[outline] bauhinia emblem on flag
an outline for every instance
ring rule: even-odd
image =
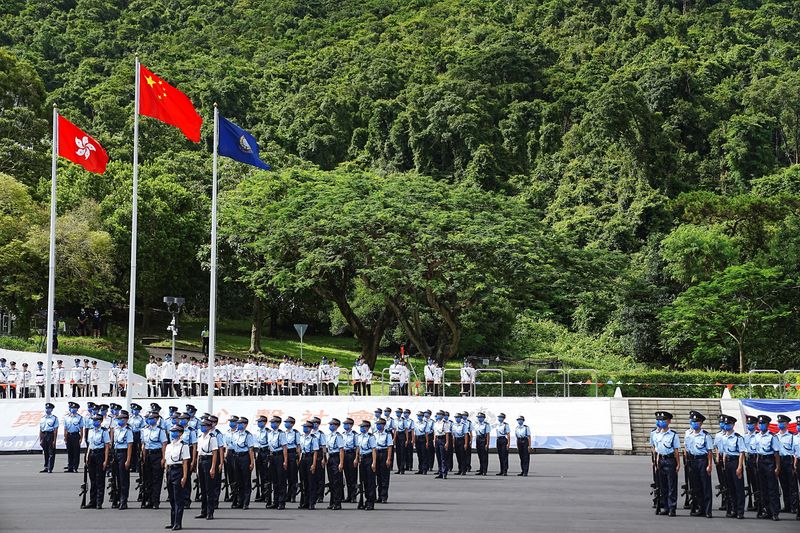
[[[219,154],[246,164],[252,165],[265,170],[271,170],[270,166],[262,161],[259,156],[259,148],[255,139],[251,134],[223,117],[219,117]]]
[[[142,65],[140,65],[139,82],[139,110],[140,114],[155,118],[180,129],[187,138],[195,142],[199,142],[202,119],[195,109],[189,98],[182,92],[166,82]]]
[[[99,143],[65,118],[58,114],[58,155],[84,167],[88,171],[101,174],[105,172],[107,163],[109,159],[107,153]]]

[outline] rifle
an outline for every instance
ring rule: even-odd
[[[223,470],[224,476],[223,480],[224,492],[224,497],[223,502],[230,502],[231,498],[229,490],[230,486],[229,479],[229,470],[227,458],[224,462]]]
[[[358,487],[359,496],[359,500],[357,508],[360,509],[365,509],[364,496],[364,481],[362,472],[360,467],[361,465],[361,458],[359,453],[358,466],[359,488]]]
[[[658,470],[658,464],[657,455],[653,452],[651,452],[651,463],[653,478],[653,483],[651,483],[651,491],[650,493],[653,497],[653,506],[657,515],[661,514],[661,482]]]
[[[259,502],[262,501],[262,489],[259,462],[257,457],[254,471],[255,469],[255,478],[253,482],[255,490],[255,501]]]
[[[686,455],[683,456],[684,470],[684,482],[681,486],[682,491],[681,496],[685,496],[684,505],[684,509],[693,509],[695,497],[694,491],[694,487],[692,487],[691,480],[690,469],[691,461],[687,461]]]
[[[84,461],[83,483],[81,486],[81,491],[79,496],[82,496],[81,505],[80,509],[85,509],[87,505],[86,500],[86,496],[88,492],[88,465],[86,461]]]
[[[110,469],[109,490],[109,498],[112,508],[117,508],[119,505],[119,481],[117,476],[116,461],[116,454],[112,452],[110,455],[110,459],[108,469]]]
[[[142,449],[139,467],[139,476],[137,479],[137,488],[138,494],[137,501],[141,502],[143,507],[146,505],[147,501],[145,490],[147,483],[145,469],[145,456],[144,445]]]

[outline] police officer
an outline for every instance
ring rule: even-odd
[[[165,464],[167,471],[167,487],[171,510],[170,517],[170,522],[165,529],[182,530],[182,520],[184,509],[185,488],[188,478],[191,453],[189,446],[182,441],[183,427],[177,425],[170,427],[170,443],[166,446],[165,455]]]
[[[451,425],[451,433],[458,464],[458,470],[455,475],[466,475],[466,459],[465,455],[466,451],[466,435],[464,422],[462,420],[461,413],[456,413],[454,422]]]
[[[184,485],[184,508],[187,509],[191,508],[192,496],[192,472],[196,471],[196,465],[197,459],[196,454],[197,432],[189,426],[191,416],[187,413],[180,413],[175,418],[175,422],[184,429],[181,439],[183,443],[189,446],[190,454],[190,467],[187,477],[187,481]]]
[[[413,439],[412,444],[412,451],[416,448],[418,468],[416,475],[423,475],[427,474],[427,468],[428,462],[427,458],[428,448],[428,441],[427,424],[424,417],[424,412],[420,411],[417,414],[417,420],[413,423],[412,430]]]
[[[214,520],[215,496],[216,490],[214,480],[217,475],[219,456],[218,452],[219,444],[217,437],[212,431],[214,424],[209,418],[204,418],[200,423],[200,435],[197,442],[198,468],[197,476],[200,489],[201,513],[194,518]]]
[[[680,440],[676,432],[668,427],[673,417],[671,413],[664,411],[655,412],[657,430],[651,434],[651,443],[656,457],[661,489],[660,495],[661,499],[660,505],[661,513],[672,517],[676,516],[677,500],[677,476],[680,469]]]
[[[130,468],[132,460],[133,450],[133,433],[128,425],[129,413],[125,410],[120,410],[115,421],[115,427],[113,433],[113,441],[114,457],[113,466],[118,485],[118,509],[123,510],[128,508],[127,503],[129,495],[130,479]]]
[[[89,504],[84,508],[92,508],[101,509],[103,504],[105,488],[105,473],[109,458],[109,448],[111,440],[108,430],[102,427],[103,418],[101,414],[96,414],[92,419],[92,427],[89,429],[87,441],[87,449],[85,461],[88,466],[88,474],[90,482],[89,492],[90,496]]]
[[[358,473],[356,463],[356,440],[357,434],[353,429],[354,420],[348,417],[343,422],[343,430],[342,435],[343,441],[342,445],[344,450],[344,460],[343,467],[345,482],[347,486],[347,497],[344,501],[348,503],[355,503],[356,499],[358,479]]]
[[[316,477],[317,503],[323,503],[325,492],[325,479],[327,463],[327,435],[320,429],[321,419],[315,416],[311,419],[312,425],[312,434],[317,438],[319,447],[320,468],[316,469],[315,475]]]
[[[713,498],[711,474],[713,462],[712,450],[714,449],[714,442],[712,436],[701,427],[706,418],[702,413],[692,410],[689,414],[689,423],[690,427],[686,432],[684,438],[684,464],[689,476],[689,487],[692,492],[692,507],[690,512],[691,516],[704,516],[712,519]]]
[[[78,472],[80,464],[80,451],[84,430],[84,418],[78,414],[79,404],[71,400],[68,404],[69,413],[64,418],[65,443],[67,452],[67,465],[65,468],[67,472]]]
[[[318,468],[319,452],[319,438],[312,433],[313,427],[313,423],[309,420],[302,425],[303,433],[300,439],[301,457],[300,455],[299,475],[301,490],[301,496],[298,508],[311,510],[315,509],[317,497],[317,482],[316,469]]]
[[[744,438],[733,430],[737,419],[728,415],[722,415],[723,433],[719,443],[718,452],[722,459],[728,491],[728,517],[744,518],[745,502],[744,473],[746,448]]]
[[[455,445],[454,438],[452,434],[452,427],[453,423],[450,419],[450,414],[448,411],[444,411],[444,420],[448,427],[448,431],[451,434],[450,445],[446,450],[446,457],[447,471],[452,473],[454,466],[454,459]]]
[[[326,466],[330,489],[330,499],[328,509],[333,510],[341,510],[341,504],[344,498],[343,485],[343,471],[345,459],[344,442],[343,435],[338,431],[341,423],[338,419],[334,418],[329,421],[326,450],[328,454],[326,464]]]
[[[286,471],[288,467],[288,449],[285,432],[280,429],[281,418],[277,416],[273,416],[270,420],[270,426],[272,430],[269,434],[268,442],[270,453],[270,476],[273,487],[273,503],[266,508],[281,510],[285,509],[286,493],[287,486],[286,479]]]
[[[426,456],[427,462],[424,471],[426,473],[434,469],[434,461],[436,457],[434,425],[433,412],[429,409],[425,410],[426,433],[428,438],[428,448]]]
[[[438,473],[435,479],[446,479],[448,470],[447,467],[447,450],[452,446],[451,439],[450,425],[444,418],[445,412],[441,410],[435,414],[434,430],[435,446],[438,469]]]
[[[298,474],[300,455],[300,441],[301,433],[294,427],[296,422],[294,417],[288,416],[284,422],[284,431],[287,443],[288,460],[286,472],[287,495],[286,499],[294,503],[299,492],[298,487]]]
[[[746,458],[745,462],[747,482],[748,486],[747,491],[751,494],[752,506],[748,506],[748,510],[756,510],[759,516],[763,515],[761,500],[761,493],[758,484],[757,465],[758,451],[757,453],[758,442],[757,417],[750,415],[746,415],[746,431],[743,437],[746,449]]]
[[[758,465],[759,483],[762,493],[762,499],[765,510],[763,518],[779,521],[780,503],[780,498],[778,484],[781,469],[780,454],[781,445],[776,435],[769,431],[769,425],[772,420],[770,416],[761,413],[758,417],[758,425],[760,433],[758,437]]]
[[[145,424],[144,419],[141,414],[142,406],[136,403],[131,403],[130,408],[130,415],[128,420],[128,424],[133,434],[133,451],[130,472],[139,472],[142,446],[141,443],[141,431]]]
[[[255,446],[254,444],[256,478],[258,483],[257,490],[257,494],[253,501],[271,503],[271,494],[268,488],[269,464],[268,435],[270,430],[267,426],[268,420],[266,416],[260,415],[257,420],[257,429],[254,433]]]
[[[500,466],[500,471],[495,476],[507,476],[508,466],[508,452],[510,428],[508,423],[505,422],[506,415],[504,413],[500,413],[497,417],[496,432],[496,443],[498,458]]]
[[[517,476],[528,476],[530,461],[530,455],[532,452],[532,436],[530,428],[526,425],[524,416],[521,415],[517,417],[518,426],[515,429],[516,445],[520,461],[521,471]]]
[[[369,433],[371,423],[365,419],[360,425],[360,432],[356,439],[357,452],[356,463],[358,465],[361,489],[363,493],[365,501],[364,510],[373,510],[376,497],[376,480],[375,480],[377,456],[375,436]]]
[[[796,416],[796,420],[798,431],[794,438],[794,445],[793,449],[794,453],[794,463],[795,479],[797,482],[798,487],[800,487],[800,415]],[[800,521],[800,498],[795,500],[798,506],[796,520]]]
[[[54,404],[50,403],[45,403],[45,413],[40,420],[39,425],[39,442],[43,451],[44,462],[44,466],[40,473],[52,473],[54,466],[59,423],[58,418],[53,414]]]
[[[473,443],[473,438],[474,424],[469,418],[469,413],[465,411],[461,414],[465,429],[465,447],[466,469],[467,473],[471,471],[471,466]]]
[[[403,416],[404,411],[403,408],[397,408],[395,412],[394,427],[394,448],[397,466],[397,474],[404,474],[406,469],[406,447],[411,444],[407,440],[408,434],[407,421]]]
[[[255,458],[253,449],[255,444],[255,440],[250,432],[246,428],[250,421],[245,417],[239,417],[237,425],[237,430],[231,437],[231,445],[234,455],[234,467],[235,471],[234,475],[237,480],[239,495],[239,500],[231,508],[249,509],[252,488],[251,479],[251,473],[255,465]]]
[[[790,417],[780,413],[777,417],[778,429],[776,436],[780,444],[780,478],[779,480],[784,503],[782,511],[788,513],[793,513],[797,512],[797,486],[795,478],[794,465],[794,436],[789,432],[788,425],[791,421]]]
[[[414,438],[414,431],[415,423],[411,417],[411,410],[407,408],[403,410],[403,416],[406,433],[405,460],[406,460],[405,471],[413,470],[414,444],[413,440]]]
[[[209,414],[206,418],[212,423],[210,434],[217,439],[217,469],[216,474],[213,478],[213,508],[216,509],[219,507],[219,502],[222,486],[222,479],[224,471],[225,447],[225,439],[224,435],[218,428],[218,417]]]
[[[491,432],[491,424],[486,421],[485,413],[479,412],[477,415],[477,423],[475,424],[476,444],[476,449],[479,461],[479,470],[474,475],[487,475],[489,448]]]
[[[235,455],[234,455],[232,439],[234,434],[238,428],[238,416],[232,415],[228,420],[228,428],[224,434],[224,439],[225,461],[224,463],[225,475],[230,493],[230,500],[232,503],[232,507],[239,507],[239,491],[238,480],[236,476]],[[228,501],[227,496],[225,501]]]
[[[143,450],[142,455],[143,480],[144,486],[141,507],[147,509],[158,509],[160,505],[161,489],[164,472],[164,462],[165,452],[168,441],[167,433],[161,426],[158,411],[150,411],[145,418],[145,425],[142,429],[141,433]]]

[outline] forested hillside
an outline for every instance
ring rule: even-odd
[[[306,320],[319,329],[355,335],[367,357],[403,341],[440,360],[470,355],[557,357],[564,349],[578,349],[595,358],[668,366],[742,369],[796,367],[800,341],[800,260],[800,2],[785,0],[335,0],[60,0],[4,0],[0,6],[0,305],[25,318],[41,308],[46,285],[51,104],[88,131],[109,151],[108,173],[96,177],[62,160],[59,166],[58,306],[125,306],[129,263],[134,57],[186,93],[204,116],[203,142],[194,145],[174,129],[149,119],[142,119],[139,257],[140,310],[159,307],[163,294],[184,294],[192,312],[207,313],[212,107],[254,134],[274,172],[264,172],[227,160],[221,161],[222,312],[276,325]]]

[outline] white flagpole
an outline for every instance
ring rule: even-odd
[[[208,365],[208,401],[207,412],[213,415],[213,405],[215,378],[214,372],[215,362],[216,318],[217,272],[217,189],[219,127],[217,103],[214,103],[214,112],[213,152],[212,175],[212,196],[211,219],[211,248],[210,271],[210,289],[209,322]]]
[[[47,404],[51,401],[52,367],[54,335],[55,269],[56,210],[56,201],[57,185],[56,181],[58,150],[58,110],[54,103],[53,108],[53,138],[51,172],[51,185],[49,253],[48,289],[47,312],[47,320],[46,372],[46,387],[45,394]]]
[[[133,170],[132,207],[130,264],[130,275],[128,337],[127,355],[128,375],[129,375],[126,392],[126,405],[129,410],[133,394],[134,357],[135,337],[135,318],[137,254],[138,208],[138,135],[140,88],[140,66],[138,57],[135,59],[135,88],[134,121]]]

